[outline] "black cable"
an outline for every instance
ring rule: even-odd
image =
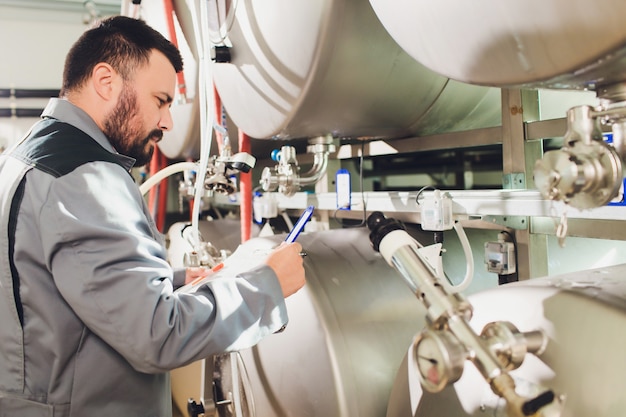
[[[417,205],[420,205],[419,198],[424,191],[428,189],[432,189],[434,192],[436,189],[436,188],[430,185],[427,185],[418,190],[415,200]]]

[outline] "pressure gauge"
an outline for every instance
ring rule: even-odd
[[[455,382],[462,376],[464,362],[466,358],[466,353],[462,344],[455,338],[453,334],[447,331],[432,330],[428,329],[421,332],[416,338],[413,345],[413,349],[420,382],[424,389],[430,392],[436,393],[442,391],[446,386]]]

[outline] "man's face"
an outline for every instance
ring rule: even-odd
[[[136,159],[136,166],[143,166],[149,162],[154,151],[154,143],[161,139],[163,134],[160,129],[154,129],[146,133],[147,127],[144,127],[140,116],[140,111],[137,101],[137,96],[136,92],[132,86],[125,83],[124,89],[115,108],[107,118],[104,123],[104,132],[116,150],[122,154]]]
[[[153,52],[148,65],[137,69],[132,83],[125,82],[117,103],[114,108],[104,121],[103,131],[117,151],[122,154],[136,159],[136,166],[146,165],[150,160],[157,142],[161,140],[164,130],[172,129],[172,121],[169,108],[174,94],[175,78],[175,71],[165,56],[158,52]]]

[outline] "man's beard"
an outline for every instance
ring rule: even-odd
[[[141,131],[141,126],[134,126],[133,121],[139,119],[136,93],[131,86],[125,85],[122,93],[116,106],[104,122],[104,132],[114,148],[121,154],[134,158],[136,167],[143,166],[150,162],[155,147],[149,144],[151,138],[158,140],[162,139],[163,133],[161,129],[154,129],[145,137]]]

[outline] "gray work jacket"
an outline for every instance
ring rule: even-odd
[[[232,278],[215,279],[190,295],[173,291],[173,271],[167,262],[162,240],[152,221],[140,192],[129,173],[134,160],[116,153],[92,119],[84,112],[65,100],[53,99],[26,139],[0,156],[0,416],[57,417],[158,417],[171,415],[171,393],[167,371],[213,354],[252,346],[266,336],[280,329],[287,321],[286,309],[279,283],[271,268],[262,266]]]

